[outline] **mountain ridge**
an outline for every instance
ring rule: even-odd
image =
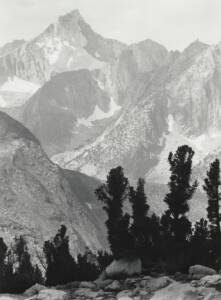
[[[22,122],[41,140],[43,146],[56,163],[66,168],[77,170],[102,179],[106,176],[109,169],[121,164],[131,180],[134,181],[141,176],[151,183],[167,183],[169,173],[167,159],[169,151],[175,151],[178,146],[184,143],[189,144],[195,150],[194,169],[200,164],[205,165],[204,161],[210,152],[219,157],[220,111],[221,93],[220,89],[221,77],[221,64],[220,43],[216,45],[208,45],[198,40],[194,41],[182,51],[168,51],[164,46],[149,39],[140,42],[127,45],[108,39],[103,39],[101,35],[95,33],[82,17],[78,11],[74,11],[59,18],[57,23],[51,25],[35,39],[32,46],[28,46],[32,55],[33,49],[37,49],[40,61],[34,65],[31,75],[35,82],[41,77],[43,83],[36,87],[25,84],[29,94],[19,106],[3,107],[5,111]],[[0,94],[6,100],[7,92],[4,87]],[[46,88],[51,85],[53,87],[45,93]],[[58,81],[59,76],[66,79]],[[110,111],[115,112],[110,117]],[[27,57],[29,52],[24,50]],[[110,109],[112,103],[114,110]]]
[[[14,237],[23,234],[30,244],[30,248],[33,253],[42,253],[42,247],[44,240],[51,238],[62,224],[66,224],[70,236],[71,250],[75,257],[78,252],[83,252],[86,245],[95,251],[107,247],[107,243],[105,237],[105,232],[103,224],[104,218],[102,210],[95,198],[93,191],[100,182],[72,171],[66,171],[53,164],[42,149],[40,144],[29,130],[6,114],[0,111],[0,138],[1,142],[0,147],[0,189],[1,193],[0,200],[1,210],[0,223],[1,235],[9,244]]]
[[[110,168],[120,164],[126,169],[131,179],[135,179],[141,176],[146,177],[147,181],[153,182],[153,170],[156,169],[153,183],[164,170],[163,183],[167,182],[169,174],[167,163],[167,156],[170,150],[175,151],[178,146],[184,143],[191,145],[196,153],[194,164],[204,159],[211,147],[206,150],[201,148],[201,143],[208,141],[214,141],[219,135],[221,117],[220,112],[221,95],[219,87],[221,78],[220,51],[220,44],[209,46],[197,41],[188,47],[181,53],[169,58],[169,64],[162,65],[149,74],[144,73],[138,85],[139,92],[136,96],[138,100],[133,102],[127,109],[107,135],[102,138],[100,142],[88,145],[84,151],[79,150],[62,154],[54,156],[53,160],[66,167],[81,170],[91,175],[103,178]],[[219,149],[219,143],[215,144],[214,150]],[[127,138],[122,141],[122,134]],[[134,119],[133,129],[131,126]]]

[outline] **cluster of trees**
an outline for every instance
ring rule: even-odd
[[[188,220],[189,202],[198,187],[198,181],[191,181],[193,150],[185,145],[178,148],[175,153],[170,153],[168,159],[171,174],[168,185],[169,191],[163,200],[167,205],[166,211],[159,217],[151,212],[145,192],[145,182],[142,178],[138,179],[136,188],[130,185],[129,180],[125,175],[122,166],[110,170],[106,182],[100,185],[95,192],[98,200],[102,201],[104,209],[107,215],[106,227],[111,253],[100,252],[93,254],[88,248],[83,255],[78,255],[76,259],[71,255],[69,248],[69,240],[66,227],[62,225],[53,239],[45,242],[43,248],[46,265],[44,265],[45,273],[44,280],[38,266],[32,264],[25,240],[22,236],[16,239],[10,250],[0,237],[0,293],[8,292],[19,293],[36,283],[44,283],[49,286],[64,284],[72,281],[95,280],[113,259],[140,257],[144,268],[171,273],[178,271],[185,272],[191,264],[201,264],[212,267],[218,270],[221,266],[221,235],[219,205],[221,198],[219,190],[221,184],[220,177],[220,163],[217,159],[212,163],[204,181],[203,188],[207,194],[208,198],[207,215],[208,219],[202,219],[193,224]]]
[[[39,283],[43,283],[42,275],[38,265],[32,265],[30,257],[25,239],[21,236],[14,239],[14,244],[9,249],[2,238],[0,238],[0,292],[3,293],[11,292],[12,293],[20,293],[22,292],[37,282]]]
[[[151,214],[144,189],[144,180],[139,178],[136,189],[130,185],[128,180],[125,176],[122,167],[118,167],[110,171],[107,177],[107,181],[96,190],[96,194],[99,200],[103,202],[103,207],[107,214],[107,219],[106,224],[108,232],[108,239],[113,256],[116,259],[123,257],[130,257],[137,256],[141,258],[144,267],[154,266],[162,271],[172,272],[179,271],[185,272],[190,265],[198,263],[219,269],[221,261],[221,241],[220,224],[219,203],[221,199],[219,188],[221,184],[220,179],[220,161],[216,159],[211,165],[204,182],[203,188],[206,192],[208,197],[208,203],[207,212],[208,220],[202,219],[193,225],[188,218],[189,206],[189,201],[192,197],[198,186],[198,181],[191,182],[192,164],[194,152],[189,146],[185,145],[178,148],[175,153],[170,153],[168,159],[171,174],[168,185],[169,191],[165,196],[164,201],[168,207],[161,217]],[[131,204],[130,209],[125,210],[126,202]],[[127,211],[131,211],[130,215]]]
[[[110,254],[101,251],[95,254],[93,254],[87,247],[84,254],[78,254],[76,261],[70,253],[69,246],[69,239],[66,233],[66,228],[63,224],[53,239],[44,243],[43,251],[44,251],[46,259],[46,265],[45,284],[49,286],[54,286],[60,284],[64,284],[73,281],[88,281],[95,280],[103,269],[111,262],[112,258]]]
[[[22,293],[31,286],[37,283],[49,286],[54,286],[68,283],[74,281],[86,281],[95,280],[103,269],[112,261],[112,257],[110,254],[101,251],[95,254],[93,254],[87,247],[84,254],[78,254],[77,259],[75,259],[71,256],[69,248],[69,239],[66,233],[67,229],[63,224],[61,226],[54,238],[44,243],[43,250],[46,259],[41,260],[41,270],[38,265],[33,265],[30,254],[28,250],[27,244],[23,236],[20,236],[14,239],[13,245],[9,249],[2,238],[0,238],[0,293]]]

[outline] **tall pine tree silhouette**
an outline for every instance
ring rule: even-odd
[[[129,233],[129,223],[130,219],[128,214],[123,214],[123,204],[125,200],[129,198],[129,184],[128,180],[125,176],[122,167],[118,166],[118,167],[111,169],[107,177],[106,183],[103,184],[96,189],[95,193],[98,199],[104,203],[103,209],[104,209],[107,215],[107,219],[106,223],[108,236],[108,239],[114,258],[119,258],[128,254],[127,252],[131,249],[131,239]]]
[[[191,264],[199,264],[209,266],[213,265],[213,263],[211,260],[211,255],[209,250],[210,242],[209,236],[208,223],[205,219],[201,218],[199,222],[198,220],[195,224],[193,232],[191,239],[191,243],[190,247],[191,251]]]
[[[15,258],[15,262],[13,278],[13,285],[11,282],[11,290],[12,290],[17,293],[19,292],[23,292],[28,288],[38,282],[39,283],[43,283],[43,281],[40,270],[37,266],[33,266],[31,261],[31,257],[28,250],[27,243],[24,237],[20,236],[15,238],[15,242],[13,248],[13,254]]]
[[[0,237],[0,293],[4,293],[9,291],[10,289],[10,284],[12,283],[13,273],[13,265],[8,261],[7,260],[8,252],[8,248],[3,239],[3,238]]]
[[[211,163],[210,168],[210,169],[207,173],[207,178],[205,178],[203,187],[207,194],[208,198],[208,205],[207,210],[209,222],[210,222],[211,230],[214,234],[219,235],[220,235],[220,217],[219,210],[221,198],[221,193],[220,195],[219,189],[221,184],[220,177],[220,163],[218,159],[215,160],[215,161]]]
[[[175,240],[181,240],[185,239],[187,234],[190,230],[190,224],[188,224],[188,220],[186,219],[185,214],[189,211],[189,207],[188,202],[192,197],[198,185],[197,180],[191,185],[192,159],[195,152],[189,146],[185,145],[178,147],[176,154],[170,153],[168,159],[170,165],[170,169],[171,173],[170,180],[168,184],[170,191],[166,196],[164,200],[168,206],[168,210],[167,217],[171,218],[171,220],[168,220],[171,226],[170,229],[172,230],[171,232]]]
[[[148,245],[150,238],[151,233],[150,231],[151,227],[150,220],[147,215],[149,209],[149,205],[147,203],[147,198],[144,189],[145,182],[143,178],[139,178],[137,183],[137,187],[135,191],[131,186],[130,193],[130,200],[132,207],[132,216],[133,222],[131,226],[131,232],[133,236],[135,249],[136,253],[141,257],[145,256],[147,251]]]
[[[170,180],[168,184],[169,188],[169,192],[166,196],[164,200],[168,206],[168,210],[164,214],[161,219],[161,224],[163,231],[163,243],[165,251],[164,256],[166,260],[166,265],[167,271],[172,273],[178,270],[183,272],[187,271],[189,265],[188,256],[188,251],[189,238],[192,233],[191,223],[186,216],[186,214],[189,210],[189,206],[188,202],[192,197],[198,185],[197,181],[194,181],[191,185],[192,159],[195,152],[188,145],[179,146],[175,153],[170,152],[168,159],[170,166]]]
[[[209,171],[207,172],[207,176],[204,181],[204,185],[203,187],[206,192],[208,197],[208,201],[207,214],[210,224],[210,232],[212,240],[212,249],[215,261],[216,260],[218,260],[220,256],[221,246],[221,241],[220,218],[220,214],[219,210],[220,206],[221,196],[219,189],[221,185],[220,176],[220,161],[217,159],[211,163]]]
[[[43,248],[46,258],[47,265],[46,274],[46,285],[53,286],[51,285],[64,284],[70,282],[77,279],[77,265],[74,259],[71,255],[69,249],[69,239],[66,233],[66,228],[63,224],[55,236],[52,241],[46,241]]]

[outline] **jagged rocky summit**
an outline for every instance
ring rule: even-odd
[[[0,109],[6,112],[29,128],[40,141],[45,151],[52,160],[63,168],[79,171],[103,180],[110,169],[119,165],[123,166],[132,183],[140,176],[145,178],[151,191],[150,198],[154,199],[153,205],[158,208],[157,212],[162,211],[162,204],[155,200],[162,199],[169,174],[167,159],[169,151],[175,151],[178,146],[187,144],[195,150],[193,177],[198,178],[201,184],[210,162],[215,158],[220,158],[221,148],[220,140],[221,118],[220,114],[221,92],[221,44],[208,45],[196,40],[183,51],[169,51],[163,46],[149,39],[135,44],[127,45],[111,39],[107,39],[96,33],[86,22],[77,9],[61,17],[38,36],[30,41],[16,41],[0,49]],[[205,205],[196,206],[196,213]]]

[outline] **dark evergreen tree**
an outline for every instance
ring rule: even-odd
[[[220,218],[220,213],[219,209],[220,207],[221,195],[219,190],[220,188],[221,183],[220,178],[220,162],[217,158],[215,161],[211,163],[210,168],[211,169],[207,172],[207,176],[204,181],[204,185],[203,187],[206,192],[208,197],[208,201],[207,214],[210,224],[210,232],[212,240],[212,250],[215,260],[220,261],[221,241]]]
[[[3,265],[4,265],[6,256],[7,256],[7,250],[8,248],[3,239],[3,238],[0,237],[0,262],[1,270]]]
[[[190,248],[191,256],[191,260],[190,264],[199,264],[207,266],[214,267],[214,258],[211,256],[212,254],[210,250],[211,246],[211,242],[207,220],[201,218],[200,221],[196,222],[194,227],[193,234],[191,238],[191,244]]]
[[[31,262],[31,258],[29,253],[28,250],[27,244],[23,236],[22,236],[15,238],[15,243],[13,247],[14,265],[15,263],[14,270],[15,270],[13,276],[13,284],[11,284],[11,290],[13,287],[13,292],[19,293],[22,292],[28,288],[36,283],[42,283],[43,280],[41,274],[40,269],[36,266],[34,267]]]
[[[10,283],[12,282],[13,274],[13,265],[7,260],[8,254],[8,248],[3,239],[4,238],[0,238],[0,293],[3,293],[8,292],[8,291],[10,287]]]
[[[107,219],[106,223],[108,236],[108,239],[114,258],[118,258],[124,256],[128,254],[128,251],[131,247],[132,241],[131,237],[129,233],[129,216],[123,213],[123,204],[125,200],[129,198],[129,184],[128,180],[124,175],[123,168],[119,166],[119,167],[112,169],[108,174],[106,182],[96,189],[95,193],[100,201],[102,201],[104,204],[103,208],[107,214]]]
[[[162,251],[166,251],[162,247],[161,237],[162,231],[160,222],[160,218],[155,215],[157,214],[152,214],[149,220],[149,230],[151,233],[150,238],[151,236],[151,238],[150,257],[152,262],[156,263],[157,262],[160,260],[162,255],[161,256]]]
[[[189,210],[188,202],[192,197],[198,185],[197,180],[191,183],[192,161],[194,151],[187,145],[179,146],[175,153],[170,152],[168,159],[170,166],[171,175],[170,176],[170,180],[168,184],[169,188],[169,192],[166,196],[164,200],[168,207],[168,209],[162,217],[161,221],[163,236],[162,243],[165,250],[164,257],[166,264],[167,271],[172,273],[178,270],[185,272],[189,265],[189,241],[192,232],[191,223],[187,218],[186,214]]]
[[[176,241],[184,240],[190,231],[190,225],[185,215],[189,210],[188,202],[192,197],[198,185],[197,181],[191,184],[192,160],[194,152],[189,146],[185,145],[178,147],[176,154],[170,153],[168,159],[170,165],[170,169],[171,173],[170,180],[168,185],[170,190],[166,196],[164,200],[168,206],[168,212],[167,218],[169,222],[170,228],[170,233]]]
[[[78,280],[81,281],[91,281],[95,280],[99,276],[100,270],[99,264],[97,259],[96,255],[92,253],[92,251],[88,248],[86,248],[86,250],[84,254],[79,254],[77,258],[78,269],[79,271]]]
[[[135,191],[132,187],[130,190],[130,201],[132,205],[132,216],[133,222],[131,226],[131,232],[133,236],[134,241],[134,245],[136,254],[142,258],[145,256],[147,256],[148,248],[150,248],[150,241],[152,237],[150,236],[152,235],[151,230],[150,218],[148,218],[148,213],[149,207],[147,204],[147,200],[146,195],[144,190],[144,186],[145,182],[144,179],[140,178],[137,183],[137,187]]]
[[[52,241],[46,241],[43,248],[46,258],[47,265],[46,274],[46,285],[53,286],[59,284],[64,284],[78,279],[78,274],[77,265],[74,259],[71,255],[69,249],[69,239],[66,233],[66,228],[63,224],[55,236]]]
[[[200,244],[209,238],[208,221],[202,218],[198,221],[195,223],[193,235],[191,239],[193,240],[191,241],[198,242],[196,243]]]
[[[220,236],[220,214],[219,210],[221,198],[221,193],[220,195],[219,189],[221,185],[220,176],[220,163],[218,159],[215,160],[215,161],[211,163],[210,168],[210,169],[207,173],[207,178],[205,178],[203,187],[207,194],[208,198],[208,205],[207,209],[208,217],[210,224],[211,230],[216,236]]]
[[[113,261],[113,257],[112,254],[108,253],[104,251],[98,251],[97,258],[97,259],[99,266],[100,272],[101,272],[109,265],[111,265],[109,264]]]
[[[16,270],[18,274],[24,274],[24,275],[28,274],[31,279],[34,273],[34,269],[32,265],[30,255],[28,251],[27,244],[23,236],[20,236],[15,238],[15,243],[13,249],[16,256],[17,257],[16,262],[18,266]]]

